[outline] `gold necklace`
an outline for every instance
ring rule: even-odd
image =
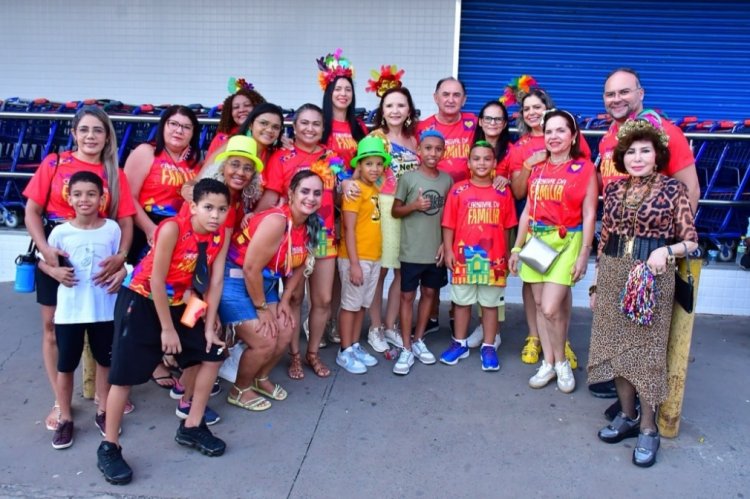
[[[650,195],[653,186],[657,178],[657,174],[653,174],[643,182],[648,186],[643,196],[639,198],[635,201],[627,202],[628,194],[632,185],[633,178],[631,175],[628,179],[621,203],[620,218],[620,225],[624,226],[626,220],[625,215],[625,211],[626,207],[633,210],[631,224],[632,234],[626,237],[625,256],[632,256],[636,234],[637,224],[637,215],[643,205]]]

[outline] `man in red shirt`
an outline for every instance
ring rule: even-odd
[[[469,178],[467,160],[477,124],[477,118],[474,114],[462,112],[462,108],[466,101],[466,91],[463,83],[455,78],[447,77],[438,81],[434,95],[434,100],[438,107],[438,112],[419,123],[417,136],[427,129],[437,129],[445,138],[445,149],[443,157],[438,164],[438,169],[450,175],[455,183]]]
[[[614,120],[610,128],[599,143],[600,160],[599,169],[602,190],[610,182],[624,176],[615,170],[612,155],[617,143],[617,133],[621,124],[643,111],[643,100],[645,92],[641,85],[639,76],[635,70],[628,68],[618,68],[609,74],[605,82],[603,97],[606,111]],[[662,122],[665,131],[670,138],[668,147],[671,157],[665,173],[670,176],[683,182],[687,187],[692,210],[695,214],[700,196],[700,188],[693,154],[688,142],[681,130],[664,118]]]

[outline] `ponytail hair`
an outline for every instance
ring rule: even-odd
[[[104,172],[104,177],[107,181],[108,189],[108,219],[117,220],[118,216],[120,190],[118,160],[118,151],[117,140],[115,130],[111,120],[107,114],[101,108],[94,106],[83,106],[76,114],[72,123],[72,128],[75,130],[82,119],[88,115],[92,116],[99,120],[105,128],[106,134],[105,145],[101,153],[100,160],[103,166]]]

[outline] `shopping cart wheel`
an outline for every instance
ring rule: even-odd
[[[719,251],[718,260],[724,262],[734,261],[734,251],[730,245],[725,243],[719,244]]]
[[[9,228],[16,228],[19,224],[19,217],[14,210],[7,210],[4,214],[4,221],[5,225]]]

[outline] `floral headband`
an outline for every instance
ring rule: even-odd
[[[371,70],[371,75],[373,79],[368,80],[368,86],[366,89],[367,92],[375,92],[378,97],[382,97],[388,90],[395,88],[401,88],[402,86],[401,78],[405,72],[403,69],[399,70],[396,65],[382,65],[380,71],[375,70]]]
[[[339,48],[333,53],[323,56],[316,60],[319,70],[318,80],[322,90],[325,90],[329,84],[337,78],[341,76],[353,79],[354,75],[354,70],[349,60],[341,55],[343,50]]]
[[[518,104],[523,95],[530,93],[534,88],[540,88],[536,80],[530,75],[522,75],[519,77],[515,78],[508,83],[505,87],[503,96],[499,98],[499,101],[506,106]]]
[[[620,127],[617,134],[618,141],[621,141],[631,134],[638,131],[653,130],[658,134],[660,142],[666,147],[668,147],[669,141],[669,137],[664,130],[662,119],[654,110],[643,110],[639,115],[633,115],[626,120]]]
[[[249,91],[254,90],[254,85],[248,82],[243,78],[229,77],[228,84],[227,88],[229,93],[233,94],[242,89]]]

